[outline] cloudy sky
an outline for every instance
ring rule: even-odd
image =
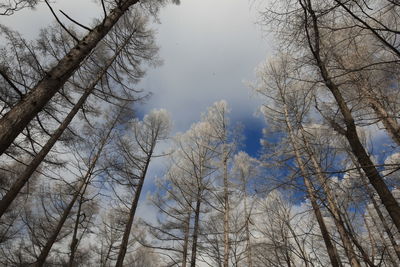
[[[258,14],[252,6],[253,0],[182,0],[179,6],[169,5],[161,10],[159,17],[161,23],[153,23],[153,27],[157,32],[156,36],[158,45],[160,49],[159,55],[163,61],[163,65],[155,69],[149,69],[147,75],[139,85],[142,89],[154,93],[148,102],[139,107],[139,113],[143,114],[154,108],[165,108],[171,113],[174,127],[173,133],[185,131],[195,122],[200,119],[200,114],[216,101],[224,99],[228,102],[231,108],[231,123],[241,122],[245,127],[246,145],[243,149],[254,155],[258,147],[261,130],[263,123],[262,119],[254,116],[260,103],[245,83],[254,81],[254,70],[271,52],[271,43],[256,23]],[[34,39],[40,28],[55,21],[46,6],[40,5],[34,10],[23,10],[10,17],[2,17],[0,22],[20,32],[28,39]],[[90,0],[57,0],[53,7],[56,12],[60,9],[83,24],[91,25],[93,20],[102,14],[98,4]],[[162,162],[154,162],[147,184],[146,189],[151,189],[151,185],[155,176],[160,175],[163,166]]]
[[[161,67],[150,70],[139,86],[145,90],[153,93],[153,97],[138,110],[143,114],[154,108],[165,108],[171,113],[174,123],[173,133],[187,130],[213,102],[223,99],[227,100],[232,110],[231,119],[233,123],[241,121],[246,127],[245,132],[248,137],[246,141],[248,151],[253,154],[256,149],[258,142],[256,133],[260,130],[262,120],[253,116],[260,103],[245,83],[254,80],[254,68],[271,53],[271,41],[267,39],[256,22],[257,16],[253,0],[182,0],[179,6],[169,5],[161,10],[159,17],[161,23],[153,23],[152,27],[157,31],[157,43],[160,48],[159,54],[164,63]],[[2,17],[0,22],[20,32],[28,39],[34,39],[37,35],[40,28],[54,22],[49,10],[43,3],[33,10],[23,10],[10,17]],[[51,5],[56,12],[60,9],[83,24],[92,25],[93,19],[101,16],[101,7],[92,0],[58,0]],[[61,14],[60,19],[67,22]]]
[[[216,101],[224,99],[229,103],[231,110],[231,123],[241,122],[245,127],[244,132],[246,140],[244,149],[251,154],[256,155],[263,125],[263,120],[254,116],[260,103],[245,83],[254,80],[255,68],[272,52],[270,43],[256,23],[257,19],[257,12],[251,8],[250,0],[183,0],[180,6],[170,5],[160,11],[160,24],[153,27],[157,30],[157,42],[160,47],[160,56],[164,62],[162,66],[155,69],[151,69],[140,85],[144,89],[153,93],[152,98],[141,108],[144,113],[153,108],[166,108],[171,114],[174,125],[173,132],[186,131],[192,124],[200,119],[200,114]],[[165,166],[162,161],[153,162],[149,178],[145,186],[147,192],[151,191],[153,183],[155,177],[162,175]],[[155,211],[149,212],[151,207],[146,207],[142,201],[141,214],[148,218],[155,215]]]

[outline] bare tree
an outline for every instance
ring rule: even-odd
[[[304,181],[306,188],[308,197],[310,198],[311,204],[319,226],[332,266],[340,266],[341,262],[337,250],[333,244],[325,222],[320,210],[318,202],[318,197],[309,173],[303,156],[303,152],[296,137],[296,133],[293,125],[293,121],[301,120],[301,115],[307,112],[307,105],[302,106],[302,100],[306,102],[307,96],[302,99],[296,99],[296,94],[290,95],[290,91],[294,89],[289,87],[294,85],[290,83],[289,76],[289,69],[287,60],[283,58],[275,66],[271,66],[268,74],[268,70],[260,75],[261,84],[256,90],[265,97],[271,97],[275,102],[275,110],[265,104],[265,115],[272,117],[274,122],[284,127],[287,131],[290,144],[292,147],[296,162]],[[295,112],[289,107],[294,107]],[[355,258],[356,267],[358,260]],[[296,109],[300,112],[296,115]],[[270,93],[277,92],[274,94]]]
[[[126,135],[121,137],[118,145],[121,158],[120,166],[117,167],[113,177],[118,183],[125,185],[134,193],[131,201],[129,213],[116,264],[116,266],[122,266],[127,249],[129,238],[140,196],[146,176],[157,142],[161,141],[168,137],[170,126],[170,121],[168,113],[164,110],[154,110],[144,117],[143,121],[137,121],[132,124],[132,135]]]
[[[127,0],[123,1],[118,1],[108,13],[105,8],[105,18],[92,29],[86,28],[89,32],[86,36],[81,39],[74,36],[76,44],[69,52],[52,67],[46,71],[46,74],[27,94],[0,119],[0,156],[8,148],[13,141],[28,124],[43,108],[53,97],[74,73],[79,68],[81,64],[99,43],[109,32],[119,20],[131,7],[139,2],[138,0]]]
[[[143,73],[140,68],[141,60],[151,60],[154,55],[155,49],[153,43],[152,35],[147,32],[145,28],[145,22],[141,16],[136,12],[131,12],[133,18],[124,17],[121,22],[125,29],[119,25],[115,27],[120,30],[126,30],[115,35],[113,39],[121,38],[119,46],[117,43],[112,48],[112,54],[105,64],[99,67],[92,80],[87,86],[84,92],[74,106],[39,152],[29,164],[25,170],[15,182],[0,202],[0,218],[21,189],[26,183],[37,168],[60,138],[80,109],[82,109],[88,97],[96,91],[96,87],[109,73],[111,67],[114,71],[118,71],[120,76],[124,71],[130,74],[128,77],[134,76],[136,80],[131,82],[137,82]],[[117,95],[110,92],[105,92],[108,98]],[[130,68],[125,61],[128,61],[135,65]],[[113,87],[117,87],[117,83],[113,83]],[[104,41],[109,41],[106,37]],[[117,66],[123,65],[123,68]]]

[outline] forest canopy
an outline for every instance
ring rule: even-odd
[[[0,233],[0,266],[119,266],[147,267],[166,266],[194,267],[198,266],[249,267],[298,266],[371,267],[400,265],[400,117],[399,73],[400,53],[400,3],[395,0],[292,0],[244,1],[248,10],[228,8],[231,1],[215,0],[215,5],[188,0],[100,0],[79,4],[64,4],[72,8],[93,7],[85,11],[61,8],[61,0],[18,0],[0,2]],[[243,14],[250,16],[265,47],[270,51],[266,59],[258,56],[262,52],[238,49],[250,41],[246,27],[235,27]],[[29,27],[22,18],[35,17],[36,11],[47,15],[51,23],[37,26],[36,32],[20,31],[17,26]],[[183,27],[174,32],[162,29],[168,18]],[[243,84],[249,64],[255,76]],[[239,91],[243,85],[254,100],[245,99]],[[174,68],[168,73],[154,72],[164,65]],[[197,13],[198,17],[186,25],[184,20]],[[169,55],[164,52],[172,47],[178,52]],[[169,87],[185,88],[170,93]],[[192,62],[188,51],[199,59]],[[223,24],[228,33],[218,32]]]

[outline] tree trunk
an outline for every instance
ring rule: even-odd
[[[305,27],[310,49],[314,56],[322,78],[326,86],[331,92],[337,103],[340,111],[343,117],[346,128],[344,131],[344,135],[347,139],[354,155],[368,178],[371,184],[375,189],[393,221],[399,231],[400,231],[400,207],[382,178],[366,151],[362,144],[358,135],[354,119],[349,108],[338,87],[329,76],[327,69],[320,55],[320,41],[317,17],[312,8],[310,0],[306,0],[307,6],[303,6],[306,20],[308,20],[307,12],[311,15],[313,30],[314,46],[312,43],[310,34],[308,28],[308,23],[305,23]]]
[[[244,205],[245,225],[246,243],[247,259],[247,263],[248,267],[253,267],[252,256],[252,246],[250,238],[250,231],[249,226],[250,216],[247,209],[247,197],[246,186],[245,182],[244,182],[243,189],[242,189],[244,193]],[[244,175],[242,173],[242,180],[245,181],[244,177],[243,178]]]
[[[138,184],[135,191],[135,196],[133,199],[130,210],[129,215],[128,221],[125,228],[123,238],[120,247],[116,264],[115,266],[118,267],[122,267],[123,263],[127,250],[129,238],[131,231],[136,210],[138,205],[141,192],[144,182],[148,168],[152,155],[154,146],[153,146],[146,160],[145,166],[143,170]]]
[[[343,221],[339,207],[338,207],[331,189],[327,183],[328,179],[323,173],[321,168],[309,143],[307,139],[304,134],[304,130],[301,124],[299,126],[301,134],[302,139],[305,146],[307,153],[311,160],[311,162],[315,171],[315,175],[320,183],[325,194],[327,199],[329,210],[333,216],[334,222],[339,233],[344,246],[345,252],[349,260],[351,266],[359,267],[361,266],[356,254],[353,248],[352,243],[348,235],[348,231],[346,230],[345,225]]]
[[[136,4],[140,0],[126,0],[110,12],[106,18],[91,31],[73,48],[52,69],[48,71],[44,78],[36,84],[34,88],[2,118],[0,120],[0,156],[7,149],[14,140],[37,114],[41,111],[48,102],[60,89],[79,67],[81,63],[107,34],[120,18],[132,5]]]
[[[184,239],[183,248],[182,263],[181,267],[186,267],[187,265],[188,247],[189,243],[190,227],[191,212],[188,212],[188,216],[186,221],[185,222],[185,226]]]
[[[388,237],[392,245],[398,259],[400,260],[400,246],[398,245],[396,240],[385,218],[380,209],[378,204],[375,199],[372,190],[368,186],[366,183],[368,182],[366,178],[355,159],[353,155],[350,155],[351,158],[356,167],[358,173],[363,182],[364,187],[367,193],[369,198],[373,205],[374,209],[378,216],[382,226]],[[376,226],[377,227],[379,226],[378,225],[376,221],[371,217],[371,218]]]
[[[82,181],[69,204],[65,210],[64,210],[62,215],[58,222],[56,227],[50,237],[47,241],[38,258],[34,265],[35,267],[39,267],[44,265],[46,259],[62,228],[77,199],[79,196],[82,189],[88,183],[93,171],[105,145],[110,136],[112,131],[116,124],[118,120],[119,116],[117,116],[108,130],[107,134],[102,140],[98,150],[91,163],[89,168],[86,173]]]
[[[78,101],[71,110],[66,117],[39,152],[13,184],[10,189],[6,194],[0,201],[0,219],[17,196],[20,191],[30,178],[61,136],[67,128],[73,119],[95,88],[97,84],[106,73],[108,68],[109,68],[121,52],[128,42],[129,38],[118,50],[115,54],[107,63],[104,68],[97,75],[97,76],[85,91]]]
[[[227,160],[227,153],[226,148],[224,143],[223,162],[223,168],[224,190],[224,258],[223,265],[224,267],[228,267],[229,265],[230,242],[229,237],[229,231],[230,233],[229,224],[229,212],[230,214],[229,205],[229,196],[228,185],[229,187],[228,181]]]
[[[199,223],[200,213],[201,199],[200,192],[198,192],[197,200],[196,203],[195,214],[194,225],[193,234],[192,247],[192,251],[190,267],[195,267],[196,265],[196,258],[197,246],[197,242],[199,230]]]
[[[326,247],[332,266],[337,267],[342,265],[339,258],[338,253],[332,242],[328,231],[317,202],[317,195],[310,180],[305,166],[299,150],[296,144],[293,131],[292,126],[290,122],[287,107],[285,102],[284,105],[284,110],[285,120],[292,146],[295,153],[296,160],[299,168],[303,177],[305,186],[306,186],[308,196],[309,196],[313,210],[315,215]]]
[[[374,110],[378,117],[382,122],[387,132],[392,139],[396,144],[400,146],[400,127],[396,120],[390,115],[389,114],[379,101],[371,93],[366,90],[362,90],[362,91],[366,96],[368,102],[373,110]]]
[[[77,238],[79,225],[80,223],[81,212],[82,208],[83,200],[88,184],[89,183],[85,183],[85,185],[81,194],[81,196],[79,202],[78,209],[74,226],[74,229],[72,238],[70,246],[71,253],[70,254],[68,266],[71,267],[75,266],[74,265],[74,259],[77,248],[78,247],[79,239]]]

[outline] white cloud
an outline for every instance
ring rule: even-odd
[[[185,131],[212,103],[221,99],[226,99],[232,108],[232,118],[250,118],[259,104],[242,80],[252,80],[254,76],[254,69],[266,55],[269,49],[260,31],[254,23],[256,19],[255,12],[251,10],[248,0],[184,0],[180,6],[171,5],[161,11],[160,18],[162,24],[156,26],[158,32],[157,37],[160,48],[160,56],[164,61],[164,65],[154,70],[150,70],[140,86],[148,91],[152,91],[154,94],[147,104],[142,107],[145,113],[152,108],[165,108],[171,112],[175,125],[175,131]]]

